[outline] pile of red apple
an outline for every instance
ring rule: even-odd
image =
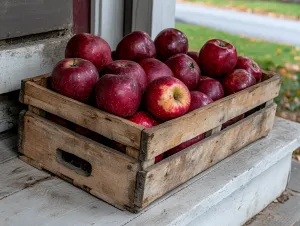
[[[110,47],[106,41],[99,37],[91,34],[77,34],[70,39],[65,50],[65,59],[59,62],[53,70],[51,80],[52,88],[59,93],[82,102],[94,105],[102,110],[127,119],[148,128],[181,116],[187,113],[251,86],[261,81],[262,73],[258,64],[248,57],[238,56],[235,47],[230,43],[217,39],[207,41],[199,52],[188,52],[188,39],[184,33],[174,28],[170,28],[162,30],[153,41],[146,32],[139,31],[133,32],[125,36],[117,46],[116,50],[112,52]],[[168,153],[173,154],[203,139],[204,135],[199,136],[172,149]]]

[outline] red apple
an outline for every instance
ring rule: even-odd
[[[215,101],[224,97],[224,90],[222,85],[218,80],[210,78],[211,77],[201,76],[200,75],[200,80],[197,88],[195,89],[205,94],[209,97],[214,101]]]
[[[232,125],[237,122],[244,118],[245,116],[245,114],[241,114],[243,115],[240,115],[226,122],[222,125],[222,129],[224,129],[231,125]]]
[[[163,160],[164,156],[163,152],[162,154],[159,155],[155,157],[155,159],[154,163],[157,163]]]
[[[193,51],[189,51],[188,53],[187,51],[187,55],[191,57],[195,62],[197,62],[198,65],[199,59],[199,52]]]
[[[126,153],[126,145],[124,145],[120,143],[113,140],[111,140],[110,145],[110,147],[114,149],[123,153]]]
[[[182,32],[176,29],[172,28],[169,28],[162,30],[156,37],[154,41],[156,48],[157,54],[157,58],[163,61],[167,60],[169,58],[174,55],[180,53],[184,53],[185,55],[188,51],[188,40],[185,34]]]
[[[91,132],[91,131],[83,127],[77,125],[75,128],[75,132],[87,137],[89,137]]]
[[[47,113],[46,116],[47,119],[57,124],[67,128],[70,128],[70,125],[67,120],[64,119],[52,114]]]
[[[68,42],[65,51],[65,57],[68,58],[80,58],[85,59],[93,63],[96,67],[98,71],[100,71],[104,65],[111,62],[112,61],[111,54],[111,49],[107,42],[103,39],[95,35],[90,34],[86,33],[81,33],[83,34],[77,34],[72,37]]]
[[[174,76],[172,71],[171,70],[167,65],[160,61],[156,59],[152,58],[148,58],[139,62],[139,63],[144,70],[146,74],[147,80],[147,85],[155,79],[161,77],[170,76]]]
[[[123,38],[117,46],[116,51],[116,55],[117,59],[124,60],[130,60],[138,62],[139,61],[148,58],[155,58],[156,56],[156,49],[154,43],[146,32],[140,31],[134,31]]]
[[[103,144],[107,146],[110,146],[111,140],[93,131],[89,131],[89,133],[88,137],[93,140],[99,143]]]
[[[167,156],[170,156],[176,153],[181,151],[186,148],[187,148],[192,145],[204,139],[205,138],[205,134],[202,134],[192,139],[182,143],[179,145],[167,151]]]
[[[200,69],[198,65],[192,58],[185,54],[176,54],[168,59],[165,63],[172,71],[175,77],[182,81],[188,88],[190,90],[192,90],[196,88],[198,84],[201,72]]]
[[[128,75],[131,77],[135,78],[138,82],[143,92],[145,90],[147,83],[147,78],[145,72],[141,66],[137,63],[132,61],[124,60],[117,60],[105,65],[100,73],[100,75],[110,74],[123,75]]]
[[[194,110],[207,105],[213,102],[213,100],[209,97],[203,93],[202,93],[198,91],[192,91],[190,92],[191,96],[191,104],[189,109],[188,112],[190,112]]]
[[[222,40],[216,39],[212,39],[207,42],[201,49],[199,55],[199,65],[203,73],[211,77],[219,78],[228,74],[232,73],[236,65],[237,61],[237,52],[234,46],[229,43]]]
[[[260,82],[262,78],[262,73],[261,69],[257,63],[250,58],[245,56],[239,56],[237,62],[235,69],[243,69],[247,71],[256,78],[256,82]]]
[[[121,117],[128,117],[133,115],[137,110],[140,104],[142,94],[141,89],[136,79],[128,75],[121,75],[107,74],[100,78],[96,86],[96,100],[98,108]]]
[[[247,88],[255,84],[256,84],[256,79],[250,73],[243,69],[235,69],[233,73],[225,77],[224,81],[223,79],[223,84],[225,91],[226,95],[229,95],[235,93],[239,91]]]
[[[161,77],[154,80],[147,86],[144,97],[146,107],[149,112],[158,119],[165,121],[184,115],[188,110],[190,106],[191,100],[190,92],[183,82],[173,77]]]
[[[111,52],[111,56],[113,61],[117,60],[116,53],[116,51],[115,50]]]
[[[137,112],[132,116],[129,118],[127,119],[135,123],[143,126],[146,128],[150,128],[154,126],[159,124],[156,120],[152,118],[152,116],[145,112],[141,111]],[[155,163],[160,162],[163,158],[163,154],[161,154],[155,157]]]
[[[152,118],[152,116],[147,113],[143,111],[138,111],[140,112],[137,112],[132,116],[127,119],[137,124],[144,126],[146,128],[150,128],[154,126],[159,124],[156,120]]]
[[[86,60],[78,58],[66,58],[68,59],[61,60],[55,67],[52,72],[51,83],[53,89],[59,93],[66,96],[77,100],[83,102],[87,102],[89,99],[97,82],[99,77],[98,72],[95,66],[90,62]]]

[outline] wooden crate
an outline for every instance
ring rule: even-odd
[[[19,151],[23,154],[22,159],[39,168],[47,170],[117,207],[135,212],[144,208],[152,202],[171,190],[247,145],[268,134],[272,127],[275,115],[276,107],[272,100],[278,95],[282,78],[276,74],[264,72],[264,81],[237,93],[226,97],[207,106],[191,112],[183,116],[166,122],[154,127],[147,129],[141,126],[88,105],[61,95],[47,88],[49,83],[50,75],[44,75],[22,81],[22,88],[20,94],[20,101],[29,106],[29,111],[20,114],[19,139]],[[50,121],[44,117],[48,112],[118,142],[126,146],[126,153],[122,153],[79,134],[69,129]],[[203,133],[207,133],[205,139],[165,159],[158,163],[154,164],[155,157],[178,145]],[[246,117],[225,129],[221,130],[222,124],[238,116],[246,112]],[[68,158],[81,158],[81,165],[75,164],[68,160]]]

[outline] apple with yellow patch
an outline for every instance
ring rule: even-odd
[[[167,77],[161,77],[152,81],[147,87],[145,93],[144,99],[145,101],[145,105],[147,109],[155,118],[165,121],[179,117],[185,114],[188,110],[190,106],[191,102],[191,96],[189,91],[186,85],[178,79],[173,77],[165,76]]]

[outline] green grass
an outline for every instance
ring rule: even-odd
[[[300,17],[300,4],[292,3],[285,3],[273,1],[269,1],[249,0],[187,0],[187,1],[203,3],[207,3],[218,6],[229,6],[245,8],[251,9],[255,11],[256,10],[261,10],[265,12],[272,12],[277,14],[281,14],[285,15],[290,16]]]
[[[295,64],[300,62],[300,61],[296,62],[297,57],[300,57],[300,50],[297,50],[296,47],[280,44],[267,42],[262,40],[245,38],[237,35],[228,34],[228,33],[201,26],[196,25],[184,24],[176,24],[176,28],[184,32],[187,36],[189,40],[189,48],[192,50],[199,51],[200,49],[207,40],[215,38],[221,39],[229,42],[233,44],[236,48],[238,52],[238,55],[243,55],[248,56],[252,58],[259,63],[263,65],[273,64],[276,66],[283,66],[287,63]]]
[[[199,51],[206,41],[215,38],[224,40],[230,42],[236,47],[238,54],[250,57],[260,64],[261,68],[265,70],[276,70],[283,75],[282,88],[281,87],[280,97],[276,101],[281,109],[291,111],[300,111],[300,101],[295,100],[295,98],[300,99],[300,74],[288,72],[285,68],[286,63],[298,65],[300,64],[300,49],[292,46],[268,42],[261,40],[251,39],[230,34],[205,27],[196,25],[184,24],[176,24],[176,28],[182,31],[187,35],[189,42],[189,50]]]

